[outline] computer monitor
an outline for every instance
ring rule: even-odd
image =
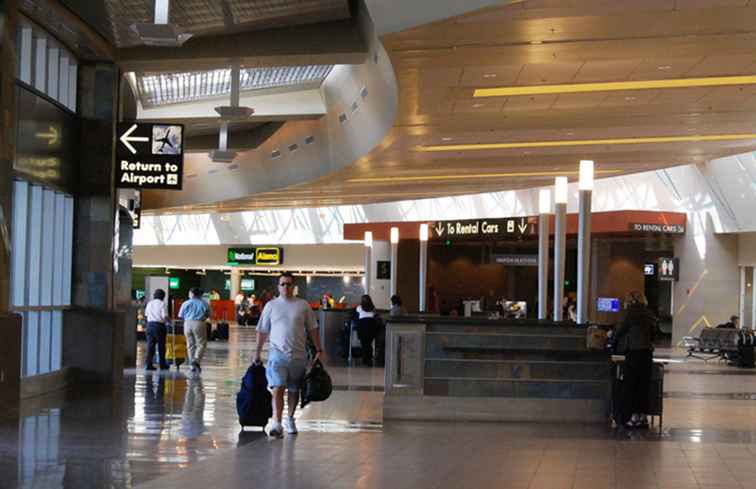
[[[617,298],[609,298],[599,297],[597,300],[597,311],[602,312],[620,312],[620,300]]]

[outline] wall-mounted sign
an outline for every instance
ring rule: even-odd
[[[253,248],[228,248],[227,253],[227,264],[232,265],[279,265],[283,264],[283,248],[279,247],[263,247]]]
[[[179,289],[180,287],[180,278],[178,277],[170,277],[169,280],[169,289]]]
[[[380,280],[390,280],[391,276],[391,261],[377,261],[377,269],[376,278]]]
[[[181,190],[183,173],[183,125],[173,124],[130,123],[118,123],[116,149],[116,186],[122,188],[145,188],[175,190]]]
[[[500,254],[492,254],[490,260],[494,263],[510,266],[530,266],[534,267],[538,266],[538,255]]]
[[[227,251],[227,262],[229,265],[250,264],[256,264],[256,259],[255,248],[229,248]]]
[[[685,234],[685,225],[676,224],[643,223],[630,223],[629,230],[635,232],[659,233],[670,234]]]
[[[612,298],[599,297],[597,300],[597,312],[620,312],[620,300],[617,298]]]
[[[263,248],[256,248],[256,265],[279,265],[283,263],[283,249],[279,247],[267,247]]]
[[[431,224],[431,240],[479,239],[502,239],[533,235],[537,234],[537,217],[522,217],[519,218],[483,219],[448,221],[439,221]]]
[[[659,258],[657,273],[658,279],[662,281],[679,281],[679,258]]]
[[[656,273],[656,264],[652,263],[648,263],[644,264],[644,275],[647,276],[654,276]]]
[[[240,289],[246,291],[253,291],[255,288],[255,280],[250,278],[240,279]]]

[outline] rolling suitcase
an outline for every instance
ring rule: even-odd
[[[177,370],[179,369],[180,365],[186,362],[187,354],[187,346],[186,339],[183,332],[183,321],[179,320],[175,320],[172,325],[167,326],[168,333],[166,336],[166,346],[165,359],[167,364],[171,365],[175,365]]]
[[[225,311],[223,311],[223,319],[217,323],[216,328],[216,335],[218,339],[227,341],[229,338],[229,325],[225,318]]]

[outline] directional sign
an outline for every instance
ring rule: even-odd
[[[477,239],[502,239],[523,237],[536,234],[537,217],[520,217],[516,218],[483,219],[450,221],[440,221],[432,224],[430,240]]]
[[[118,123],[116,159],[116,186],[122,188],[143,188],[181,190],[183,173],[183,126],[178,124],[158,124],[134,122]]]

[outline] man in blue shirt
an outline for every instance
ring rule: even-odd
[[[207,330],[205,321],[210,315],[210,310],[209,306],[202,298],[202,291],[197,287],[190,289],[189,300],[183,303],[178,314],[179,318],[184,320],[184,332],[187,342],[188,356],[188,360],[191,364],[191,369],[193,373],[200,373],[201,369],[200,365],[207,343]]]

